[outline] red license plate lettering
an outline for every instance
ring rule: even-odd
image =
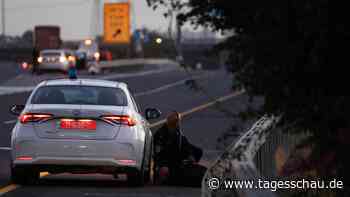
[[[96,130],[96,121],[92,120],[76,120],[66,119],[62,119],[60,122],[60,128],[63,129],[68,129],[85,130]]]

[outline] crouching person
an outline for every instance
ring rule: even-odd
[[[186,137],[181,133],[180,124],[181,119],[180,114],[176,112],[173,112],[168,115],[166,123],[161,128],[157,130],[154,136],[154,150],[155,172],[155,183],[160,184],[178,185],[187,186],[201,186],[201,181],[205,173],[206,169],[205,167],[198,164],[201,158],[203,153],[202,149],[199,148],[190,143]]]

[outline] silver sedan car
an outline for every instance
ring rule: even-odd
[[[157,109],[151,108],[146,109],[146,118],[143,117],[133,97],[125,83],[99,80],[83,79],[74,80],[62,79],[41,82],[32,92],[25,105],[13,105],[10,110],[14,114],[20,115],[18,121],[13,129],[12,136],[12,158],[11,167],[12,179],[15,183],[24,184],[32,184],[38,180],[40,172],[59,173],[97,173],[118,175],[126,173],[128,182],[134,185],[142,185],[150,178],[152,151],[152,134],[147,120],[159,118],[160,113]]]
[[[73,52],[69,50],[60,49],[58,50],[44,50],[40,52],[40,55],[37,60],[39,64],[38,63],[37,69],[38,71],[43,70],[53,70],[68,71],[69,67],[71,64],[75,67],[76,62],[74,53]]]

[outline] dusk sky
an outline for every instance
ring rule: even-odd
[[[25,30],[32,29],[36,25],[61,25],[62,39],[83,39],[91,36],[91,30],[93,15],[92,17],[94,0],[6,0],[6,33],[12,35],[21,35]],[[133,24],[134,28],[146,27],[163,31],[166,31],[168,22],[162,17],[161,11],[154,11],[147,6],[146,0],[132,0],[133,7],[135,14],[135,20]],[[106,2],[126,2],[124,1],[105,1]]]

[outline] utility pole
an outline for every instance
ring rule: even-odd
[[[135,11],[134,13],[133,5],[131,0],[127,0],[127,3],[129,3],[129,15],[131,11],[132,18],[131,16],[130,16],[132,20],[133,21],[134,21],[135,20],[134,17]],[[127,47],[127,58],[131,58],[131,54],[132,50],[133,47],[131,42],[130,42]],[[141,51],[143,55],[143,47],[142,43],[140,43],[141,45]],[[131,26],[136,24],[134,22],[132,22],[132,25]],[[143,40],[142,41],[143,43]]]
[[[180,21],[179,21],[177,17],[176,18],[176,26],[177,34],[176,41],[177,55],[178,61],[182,63],[183,62],[182,47],[182,25]]]
[[[169,37],[172,41],[173,40],[176,52],[176,57],[177,61],[182,62],[183,62],[182,49],[181,45],[182,37],[182,25],[180,21],[178,19],[178,11],[170,10],[169,10],[167,14],[170,19],[169,22],[168,31]],[[173,30],[174,26],[174,22],[175,24],[176,31],[174,34]]]
[[[100,33],[101,27],[101,4],[100,0],[95,0],[96,12],[96,33],[95,37],[96,39],[99,35],[100,37],[101,31]]]
[[[174,11],[170,10],[168,12],[168,17],[170,18],[169,21],[168,31],[168,35],[170,39],[173,39],[173,31],[172,33],[173,29],[173,15],[174,17],[173,12]]]
[[[90,35],[92,39],[96,39],[100,34],[101,16],[101,10],[100,12],[101,7],[100,0],[93,0],[92,10],[91,14],[90,31]]]
[[[1,15],[2,31],[2,36],[5,36],[6,32],[6,27],[5,12],[5,0],[1,0]]]

